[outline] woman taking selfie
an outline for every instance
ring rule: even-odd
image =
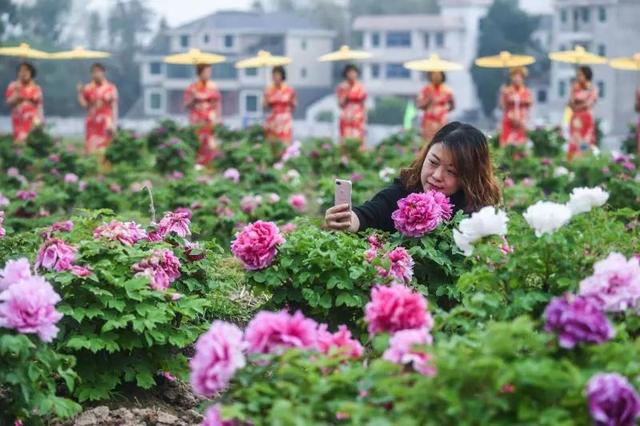
[[[494,177],[487,140],[483,133],[471,125],[453,121],[441,128],[435,135],[431,142],[418,155],[415,160],[409,167],[402,170],[399,178],[390,186],[380,192],[364,204],[351,210],[348,204],[342,204],[329,208],[325,215],[326,226],[330,229],[356,232],[372,228],[390,232],[396,231],[391,215],[398,207],[396,202],[412,193],[425,192],[432,190],[441,192],[449,197],[455,211],[461,210],[467,213],[475,212],[485,206],[496,205],[501,201],[500,189]]]

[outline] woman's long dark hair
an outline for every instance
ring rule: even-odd
[[[466,205],[463,210],[468,213],[476,211],[485,206],[500,204],[501,198],[501,192],[494,176],[487,139],[481,131],[471,125],[458,122],[451,122],[443,127],[436,133],[431,142],[420,151],[411,166],[402,170],[400,176],[401,181],[407,190],[414,192],[423,192],[421,177],[423,164],[430,149],[436,144],[441,143],[451,152],[463,193],[464,192]]]

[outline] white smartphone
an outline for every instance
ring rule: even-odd
[[[335,199],[334,205],[347,204],[351,207],[352,187],[352,182],[349,180],[335,179]]]

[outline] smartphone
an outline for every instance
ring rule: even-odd
[[[334,205],[347,204],[351,207],[352,186],[352,182],[349,180],[335,179],[335,201]]]

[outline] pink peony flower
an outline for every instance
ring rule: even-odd
[[[171,296],[171,300],[173,301],[177,301],[181,299],[184,296],[180,293],[173,293]]]
[[[41,277],[33,276],[10,286],[0,294],[0,327],[13,329],[23,334],[37,334],[43,342],[51,342],[59,332],[55,324],[64,316],[55,309],[55,304],[61,300],[50,284]]]
[[[174,382],[177,380],[175,376],[169,372],[165,371],[161,372],[162,377],[163,377],[170,382]]]
[[[51,231],[65,232],[69,232],[72,231],[73,227],[73,222],[70,220],[66,220],[68,221],[58,222],[54,223],[51,227]]]
[[[389,348],[384,352],[383,357],[386,360],[400,365],[411,364],[418,373],[428,376],[434,376],[436,373],[435,367],[431,363],[431,357],[424,349],[416,348],[418,346],[430,345],[432,342],[432,338],[427,329],[423,328],[421,329],[402,330],[395,333],[391,338],[389,344]]]
[[[294,194],[289,197],[288,201],[291,206],[297,211],[301,213],[306,211],[307,206],[307,202],[306,197],[302,194]]]
[[[240,173],[237,169],[233,168],[229,168],[224,171],[223,176],[226,179],[231,181],[235,183],[239,183],[240,179]]]
[[[282,155],[281,160],[282,162],[286,162],[290,159],[299,157],[301,154],[301,146],[302,146],[300,141],[296,140],[291,145],[287,147]]]
[[[16,194],[16,198],[23,201],[28,201],[33,200],[35,199],[37,195],[35,191],[17,191]]]
[[[513,247],[510,246],[506,238],[507,237],[503,235],[502,238],[503,242],[499,248],[502,254],[507,255],[514,252],[514,251]]]
[[[515,183],[512,178],[506,178],[504,181],[504,187],[506,188],[510,188],[514,186],[515,184]]]
[[[382,245],[375,234],[373,234],[368,237],[369,249],[365,252],[365,256],[366,260],[370,263],[376,258],[378,254],[378,250],[382,249]]]
[[[10,200],[2,194],[0,192],[0,208],[8,206],[10,204]]]
[[[279,231],[278,227],[272,222],[257,221],[246,226],[238,233],[231,246],[231,250],[235,257],[242,261],[247,270],[256,270],[263,269],[270,265],[272,262],[277,250],[277,246],[285,242]]]
[[[64,177],[64,182],[68,184],[74,184],[78,182],[79,181],[79,177],[76,174],[72,173],[66,173]]]
[[[274,193],[270,193],[267,198],[267,199],[270,204],[274,204],[279,202],[280,201],[280,197],[278,194]]]
[[[296,225],[293,223],[290,222],[283,225],[282,225],[280,229],[283,234],[287,234],[295,231],[296,229]]]
[[[209,397],[225,388],[234,375],[236,370],[244,367],[246,362],[244,354],[246,344],[243,340],[243,333],[236,325],[220,321],[214,321],[209,330],[199,337],[195,345],[195,354],[190,363],[191,375],[190,379],[191,385],[195,392],[203,396]]]
[[[172,212],[167,212],[159,222],[157,231],[152,236],[150,235],[152,241],[158,241],[163,239],[169,234],[174,233],[180,237],[184,237],[191,235],[190,228],[190,220],[192,216],[191,210],[184,208],[180,208]]]
[[[21,259],[7,261],[4,269],[0,271],[0,292],[15,284],[27,279],[31,277],[30,265],[28,260],[25,258],[19,258]]]
[[[147,239],[147,234],[139,225],[134,222],[122,222],[114,220],[106,224],[102,225],[96,228],[93,234],[96,239],[103,238],[112,241],[118,241],[124,245],[131,246],[142,240]]]
[[[77,249],[65,243],[62,239],[52,238],[44,242],[44,244],[40,247],[35,264],[36,268],[50,270],[54,270],[57,272],[68,270],[72,267]]]
[[[421,237],[437,228],[443,220],[449,220],[452,215],[452,207],[447,196],[437,191],[430,191],[426,193],[413,193],[405,198],[398,201],[398,210],[394,211],[391,216],[394,222],[396,229],[406,236],[413,237]]]
[[[70,272],[76,276],[82,278],[86,277],[90,275],[91,275],[92,271],[90,267],[75,265],[74,265],[70,267]]]
[[[4,237],[6,235],[6,231],[3,226],[5,216],[4,215],[4,211],[0,211],[0,238]]]
[[[413,272],[414,262],[411,256],[404,247],[398,246],[384,256],[390,260],[390,267],[388,271],[381,269],[379,272],[382,277],[386,277],[391,276],[395,282],[402,283],[409,283],[413,276]]]
[[[370,334],[374,334],[382,332],[395,332],[400,330],[421,328],[425,327],[429,331],[433,325],[433,320],[430,314],[427,310],[427,302],[421,294],[412,292],[408,287],[400,284],[396,284],[389,286],[377,286],[372,289],[371,296],[371,301],[365,306],[365,318],[368,323],[368,330]]]
[[[362,356],[364,350],[360,342],[352,338],[351,333],[346,325],[340,325],[338,331],[332,334],[327,330],[328,326],[325,324],[320,324],[317,331],[317,350],[325,354],[329,354],[333,350],[354,359]]]
[[[6,173],[8,177],[16,177],[20,175],[19,170],[15,167],[11,167],[7,169]]]
[[[109,184],[109,189],[114,193],[119,193],[122,191],[122,187],[117,183],[113,183]]]
[[[165,249],[159,249],[154,251],[150,257],[133,265],[132,270],[136,272],[136,276],[145,276],[149,278],[151,288],[163,291],[167,289],[176,279],[180,277],[180,269],[181,265],[179,259],[175,256],[171,250]]]
[[[240,208],[243,212],[247,214],[251,214],[258,208],[262,201],[262,197],[260,196],[246,195],[241,199],[240,204]]]
[[[78,183],[78,189],[80,192],[84,192],[88,185],[86,181],[82,180],[81,179]]]
[[[633,257],[628,260],[620,253],[612,253],[605,259],[594,263],[594,274],[580,282],[580,295],[586,297],[594,299],[600,308],[606,311],[620,312],[630,308],[639,307],[640,295],[640,263],[638,259]]]
[[[238,423],[234,420],[223,420],[220,411],[219,405],[215,405],[208,408],[205,413],[203,421],[201,426],[236,426]]]
[[[315,321],[307,318],[298,310],[293,316],[283,310],[279,312],[260,311],[248,325],[245,332],[245,339],[248,344],[248,353],[273,354],[279,354],[288,348],[300,348],[307,349],[316,347],[317,337],[317,325]]]

